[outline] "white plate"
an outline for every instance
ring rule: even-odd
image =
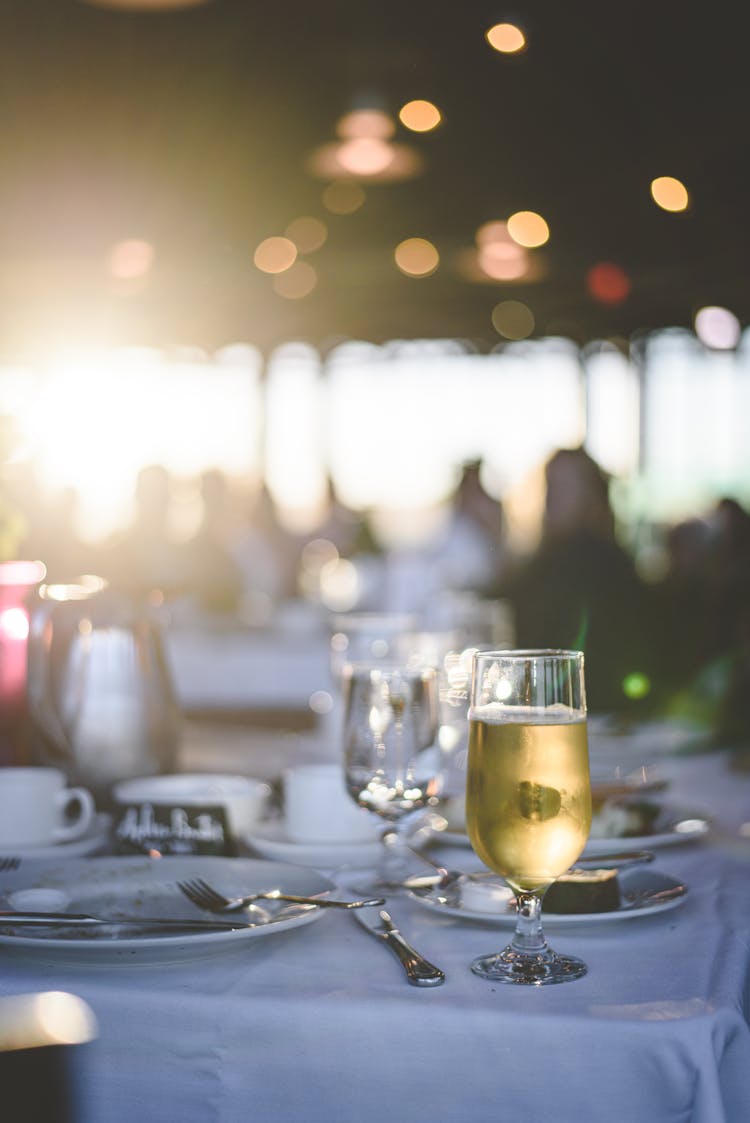
[[[623,902],[618,909],[605,912],[568,914],[543,912],[542,916],[544,929],[584,924],[605,923],[653,915],[672,909],[684,902],[686,892],[663,901],[655,900],[639,906],[627,903],[624,895],[642,890],[657,891],[675,889],[682,884],[670,876],[641,868],[620,871],[619,880]],[[455,891],[443,897],[437,896],[434,889],[422,889],[409,892],[413,900],[423,907],[444,915],[466,920],[479,921],[514,928],[516,921],[516,909],[512,899],[507,903],[500,902],[494,910],[488,905],[487,909],[469,908],[460,904],[460,894]]]
[[[270,820],[259,825],[253,833],[242,835],[242,841],[247,847],[263,857],[279,861],[286,861],[305,866],[328,869],[348,865],[366,866],[377,863],[380,857],[382,845],[379,840],[319,843],[299,843],[290,841],[286,835],[283,823],[278,820]]]
[[[667,804],[662,804],[652,833],[636,836],[624,836],[589,838],[583,852],[583,857],[595,857],[620,849],[653,849],[678,844],[697,839],[705,835],[709,829],[709,819],[694,810],[681,809]]]
[[[69,858],[85,857],[94,854],[108,844],[111,824],[111,815],[99,813],[89,829],[82,837],[73,840],[35,847],[24,846],[20,847],[4,846],[0,858],[1,863],[3,859],[16,858],[22,860],[31,859],[45,861],[54,860],[62,857]]]
[[[155,858],[142,857],[95,858],[52,863],[29,872],[22,869],[0,873],[0,895],[5,898],[18,891],[38,888],[59,890],[67,896],[66,911],[91,914],[114,919],[121,917],[209,918],[209,914],[193,906],[177,888],[178,879],[201,877],[230,897],[275,888],[307,896],[329,891],[334,887],[328,879],[309,869],[250,859],[196,856]],[[68,929],[69,936],[56,935],[54,929],[34,930],[28,927],[0,926],[0,947],[58,961],[100,963],[180,960],[213,955],[243,946],[248,939],[272,934],[313,921],[323,913],[319,908],[263,902],[272,914],[270,922],[235,930],[140,936],[94,936],[91,929]]]
[[[710,819],[699,812],[675,807],[664,803],[654,824],[655,828],[652,833],[637,836],[621,835],[588,839],[582,857],[595,857],[618,850],[652,849],[684,843],[704,836],[710,828]],[[430,841],[436,844],[453,845],[472,849],[467,833],[447,830],[434,832]]]

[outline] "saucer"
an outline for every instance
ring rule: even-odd
[[[543,923],[545,930],[584,924],[603,924],[654,915],[676,908],[685,902],[688,889],[685,885],[668,875],[641,867],[619,871],[622,899],[618,907],[606,911],[591,913],[556,913],[543,910]],[[460,888],[452,887],[444,891],[428,888],[409,891],[409,896],[422,907],[461,920],[515,927],[517,916],[514,897],[509,890],[503,893],[499,884],[495,902],[489,893],[484,902],[462,903]]]
[[[316,868],[333,868],[345,865],[367,866],[378,862],[381,855],[382,845],[378,839],[366,840],[299,843],[290,841],[286,833],[283,822],[279,820],[268,820],[258,825],[252,833],[245,833],[241,839],[247,848],[261,857]]]
[[[14,858],[20,860],[54,860],[62,857],[71,858],[86,857],[96,853],[108,845],[111,822],[111,815],[104,813],[99,813],[85,834],[77,839],[34,847],[5,845],[0,848],[0,863]]]

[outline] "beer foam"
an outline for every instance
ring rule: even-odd
[[[547,707],[540,707],[508,705],[502,702],[493,702],[482,705],[469,707],[468,717],[469,721],[480,721],[489,724],[515,723],[520,724],[549,724],[554,725],[580,723],[586,721],[586,710],[569,707],[562,703],[555,703]]]

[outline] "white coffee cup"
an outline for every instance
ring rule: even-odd
[[[311,843],[375,841],[378,836],[378,826],[370,812],[356,804],[346,790],[341,767],[336,764],[321,763],[288,768],[283,775],[284,797],[284,820],[288,840],[298,843]]]
[[[237,841],[256,826],[270,793],[269,785],[257,779],[232,774],[198,773],[182,773],[138,778],[122,781],[113,786],[113,795],[116,803],[123,806],[144,805],[161,808],[199,808],[215,806],[224,809],[228,829]]]
[[[0,846],[34,848],[74,840],[84,835],[94,821],[95,807],[93,796],[86,788],[68,787],[64,773],[54,768],[9,766],[0,769]]]

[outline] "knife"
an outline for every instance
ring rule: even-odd
[[[124,930],[139,930],[202,931],[206,932],[235,930],[257,927],[257,923],[248,923],[241,920],[233,921],[194,919],[138,917],[104,918],[88,914],[17,911],[0,911],[0,926],[63,927],[88,928],[93,932],[102,927],[116,928]]]
[[[354,912],[355,917],[366,929],[379,939],[383,940],[388,948],[394,953],[404,967],[409,983],[416,986],[428,987],[442,984],[445,979],[445,973],[428,961],[406,942],[386,910],[380,909],[376,918],[367,907]]]

